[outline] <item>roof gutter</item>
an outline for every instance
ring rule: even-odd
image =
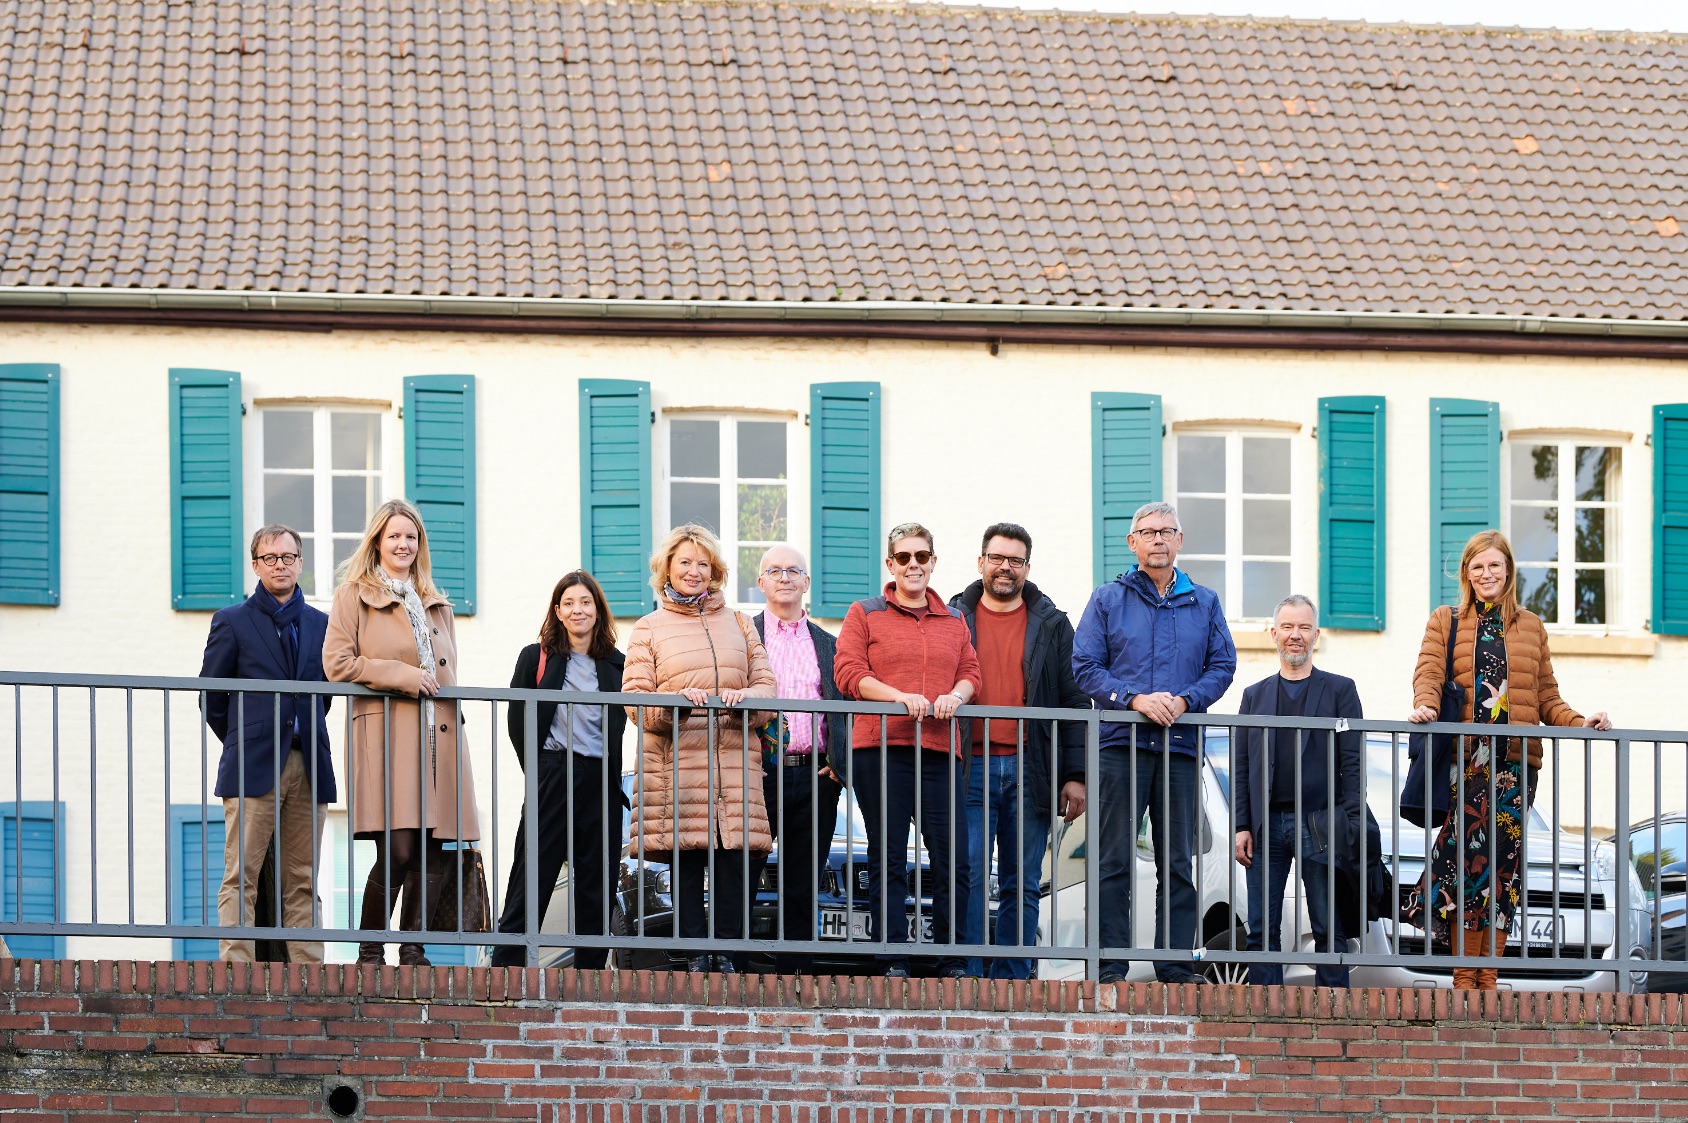
[[[479,331],[505,333],[853,337],[1056,344],[1303,348],[1688,358],[1688,321],[1474,314],[1151,308],[1123,306],[996,305],[913,301],[830,302],[582,299],[374,294],[274,293],[214,290],[75,288],[19,285],[0,289],[0,321],[114,323],[309,331]]]

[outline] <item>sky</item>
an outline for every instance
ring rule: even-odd
[[[1004,6],[1119,12],[1203,14],[1365,21],[1387,23],[1402,22],[1509,27],[1688,32],[1688,3],[1683,0],[1603,0],[1599,4],[1583,0],[1300,0],[1053,0],[1045,4],[1035,0],[1022,0]]]

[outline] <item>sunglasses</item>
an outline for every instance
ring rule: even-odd
[[[927,565],[935,555],[933,551],[928,550],[913,551],[900,551],[890,555],[890,559],[900,566],[907,566],[911,560],[921,565]]]

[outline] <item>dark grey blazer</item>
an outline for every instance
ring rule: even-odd
[[[834,664],[836,653],[836,638],[806,618],[807,625],[814,645],[820,675],[822,698],[826,700],[844,700],[834,681]],[[830,714],[826,723],[826,737],[827,763],[842,777],[849,762],[852,722],[848,715]],[[765,642],[764,612],[759,612],[752,618],[759,637]]]
[[[1239,728],[1232,789],[1237,831],[1258,832],[1267,820],[1266,730]],[[1354,842],[1364,796],[1364,734],[1354,729],[1335,735],[1336,805],[1345,834],[1339,841]],[[1315,668],[1311,673],[1303,716],[1331,718],[1364,718],[1354,680]],[[1300,802],[1304,814],[1329,812],[1331,788],[1327,763],[1331,755],[1329,734],[1311,731],[1303,734]],[[1239,713],[1255,715],[1277,715],[1278,696],[1277,673],[1246,687]],[[1281,730],[1282,735],[1295,736],[1294,730]]]

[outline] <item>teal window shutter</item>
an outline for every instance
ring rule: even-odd
[[[218,897],[224,871],[225,825],[222,806],[172,805],[169,809],[170,844],[172,856],[168,915],[170,924],[216,925],[218,921]],[[201,939],[173,939],[172,959],[211,961],[219,959],[219,941],[213,938]],[[246,917],[246,924],[254,924],[253,917]]]
[[[1380,396],[1322,397],[1319,402],[1318,438],[1320,481],[1320,615],[1324,626],[1381,632],[1385,626],[1386,582],[1386,401]]]
[[[50,605],[59,604],[59,367],[53,364],[0,364],[0,603]]]
[[[880,561],[881,526],[881,385],[877,382],[813,383],[810,398],[811,508],[811,614],[823,618],[843,618],[853,602],[876,595],[882,586]]]
[[[473,615],[476,610],[476,498],[475,381],[473,375],[425,375],[404,378],[405,475],[407,496],[422,516],[427,531],[433,582],[452,602],[454,615]]]
[[[1163,500],[1163,431],[1161,399],[1158,395],[1110,392],[1092,393],[1093,582],[1100,587],[1135,563],[1126,541],[1134,512],[1144,503]]]
[[[1430,401],[1431,455],[1431,608],[1457,601],[1459,585],[1457,570],[1465,544],[1476,532],[1500,527],[1500,463],[1498,403],[1461,399],[1435,398]]]
[[[1653,578],[1652,633],[1666,635],[1688,635],[1688,404],[1655,405],[1652,444],[1654,461]]]
[[[652,548],[651,461],[651,411],[649,382],[611,379],[580,379],[579,404],[581,475],[581,553],[584,566],[601,585],[614,615],[624,617],[642,616],[654,607],[654,594],[649,585],[649,558]]]
[[[237,603],[243,598],[248,573],[243,525],[241,390],[238,372],[175,368],[169,370],[173,608],[179,610],[216,609]]]
[[[56,923],[65,919],[61,878],[63,869],[64,803],[25,800],[20,804],[8,801],[0,804],[0,920],[27,923]],[[9,949],[16,958],[64,958],[64,937],[11,935],[5,937]]]

